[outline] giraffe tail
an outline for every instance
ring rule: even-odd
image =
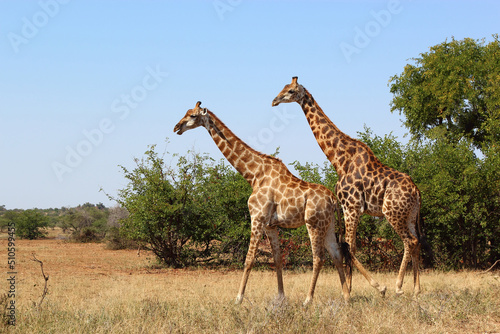
[[[424,220],[421,215],[420,210],[421,196],[419,191],[419,208],[416,220],[417,227],[416,229],[419,246],[423,248],[424,252],[424,257],[423,255],[424,263],[424,267],[433,267],[434,258],[432,248],[428,242],[425,234],[423,231]]]
[[[341,242],[340,246],[343,258],[344,258],[346,269],[347,272],[352,272],[352,260],[350,251],[349,244],[345,242]]]

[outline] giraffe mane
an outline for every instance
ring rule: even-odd
[[[225,140],[229,143],[231,143],[224,135],[222,131],[216,126],[214,121],[212,120],[215,120],[221,124],[225,129],[231,133],[235,140],[239,142],[252,152],[257,155],[263,158],[271,159],[279,162],[283,164],[282,160],[276,157],[257,151],[242,140],[233,132],[211,111],[207,109],[207,111],[210,116],[211,121],[211,125],[220,137]]]

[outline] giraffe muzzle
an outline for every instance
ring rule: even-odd
[[[182,135],[183,131],[184,133],[184,128],[181,124],[177,124],[174,128],[174,130],[172,130],[178,134],[178,135]]]

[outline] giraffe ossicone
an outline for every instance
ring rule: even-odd
[[[310,303],[313,297],[318,276],[324,262],[325,248],[332,257],[340,278],[344,300],[349,301],[349,288],[345,279],[342,252],[335,233],[335,216],[337,209],[337,202],[334,194],[327,188],[321,185],[306,182],[294,176],[280,159],[257,152],[240,139],[209,110],[201,107],[199,101],[193,109],[189,109],[185,115],[174,128],[174,132],[181,134],[188,130],[202,126],[206,128],[217,146],[226,158],[247,181],[251,185],[253,190],[248,202],[251,219],[251,238],[248,252],[246,257],[243,275],[237,297],[235,302],[240,303],[243,299],[250,272],[254,264],[258,244],[264,232],[269,237],[277,273],[278,289],[278,298],[284,298],[284,293],[282,271],[282,260],[278,235],[278,227],[289,228],[296,228],[305,224],[310,237],[313,254],[313,275],[307,297],[304,304]]]
[[[421,200],[420,193],[417,187],[408,175],[382,164],[367,145],[360,141],[350,137],[338,129],[323,111],[312,96],[303,86],[298,83],[298,77],[293,77],[291,83],[286,85],[273,101],[271,106],[276,106],[282,103],[296,102],[301,106],[317,142],[329,160],[334,166],[338,175],[338,179],[335,190],[344,214],[346,233],[346,241],[349,245],[353,263],[368,281],[384,296],[386,288],[378,284],[355,257],[356,245],[356,231],[361,215],[366,214],[386,218],[401,238],[404,245],[404,253],[396,283],[396,294],[403,294],[402,287],[405,272],[411,256],[414,276],[414,294],[415,298],[420,292],[419,269],[420,237],[421,233],[419,219]],[[348,271],[347,279],[350,289],[352,280],[352,272]]]

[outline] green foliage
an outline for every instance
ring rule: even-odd
[[[407,65],[402,74],[391,78],[391,91],[394,95],[391,105],[391,111],[397,110],[406,117],[404,124],[408,128],[414,139],[407,148],[403,170],[412,176],[422,193],[422,216],[425,222],[426,234],[434,252],[437,265],[444,268],[473,268],[484,267],[498,259],[500,255],[500,193],[499,153],[500,133],[500,42],[497,35],[493,35],[493,41],[487,44],[482,40],[466,39],[459,41],[453,39],[432,47],[430,51],[414,59],[416,65]]]
[[[406,146],[400,145],[392,135],[381,137],[374,135],[370,130],[365,128],[365,133],[359,133],[359,138],[370,146],[373,151],[383,163],[410,175],[420,189],[422,197],[421,215],[424,222],[424,232],[434,255],[435,266],[446,269],[486,267],[498,259],[500,252],[500,170],[500,151],[497,145],[485,146],[484,155],[479,158],[472,139],[462,139],[457,142],[443,138],[439,140],[413,141]],[[365,262],[377,266],[387,267],[387,262],[399,264],[402,253],[401,241],[385,219],[381,220],[364,215],[358,228],[358,237],[360,244],[360,259]],[[431,256],[424,251],[423,256]]]
[[[91,242],[103,239],[107,231],[108,210],[101,203],[96,205],[86,203],[77,207],[66,210],[59,221],[59,225],[64,231],[68,230],[72,233],[72,237],[75,241],[82,242]]]
[[[211,234],[206,235],[204,239],[205,248],[209,256],[209,250],[213,258],[225,262],[229,261],[243,263],[249,245],[251,220],[249,215],[247,202],[252,190],[250,186],[244,178],[222,159],[218,164],[213,164],[204,168],[205,173],[196,190],[197,204],[196,210],[203,212],[203,218],[210,227]]]
[[[500,140],[500,42],[497,35],[493,35],[493,41],[485,45],[485,40],[474,40],[469,38],[459,41],[454,39],[450,42],[446,41],[430,48],[430,52],[422,53],[419,58],[414,58],[415,65],[407,64],[402,74],[393,76],[390,82],[390,90],[394,95],[391,105],[391,111],[398,111],[406,117],[404,123],[414,138],[419,139],[426,137],[433,139],[439,138],[444,135],[451,141],[456,143],[462,138],[469,138],[476,148],[481,148],[486,144]]]
[[[182,194],[177,192],[169,181],[166,173],[163,159],[154,151],[153,145],[142,160],[135,159],[136,167],[131,171],[122,166],[122,170],[129,183],[126,188],[120,190],[117,201],[122,206],[126,208],[129,213],[129,217],[122,221],[122,230],[132,239],[147,242],[157,257],[168,264],[177,265],[182,262],[181,257],[187,257],[182,251],[183,247],[189,240],[185,229],[183,212],[184,207]],[[192,217],[186,217],[188,221]]]
[[[0,231],[3,232],[7,232],[9,225],[10,222],[14,220],[17,215],[17,213],[15,211],[11,210],[4,210],[0,211]],[[5,206],[1,206],[4,208],[5,208]]]
[[[200,261],[224,260],[223,254],[229,253],[237,258],[241,258],[248,246],[250,220],[246,202],[252,190],[247,182],[236,172],[222,162],[217,164],[206,155],[189,152],[187,157],[173,155],[179,159],[175,169],[166,166],[164,160],[155,150],[155,146],[151,146],[142,159],[135,159],[136,167],[132,170],[122,167],[123,172],[128,182],[127,187],[119,191],[117,202],[129,212],[128,218],[122,220],[121,229],[126,235],[135,240],[147,243],[158,258],[167,265],[178,267],[193,264]]]
[[[499,226],[499,199],[498,187],[500,180],[500,175],[492,163],[499,163],[498,156],[490,152],[486,159],[479,159],[474,152],[473,146],[470,140],[464,139],[455,144],[443,140],[427,143],[419,148],[418,162],[413,162],[419,167],[414,171],[413,176],[422,193],[423,203],[421,213],[425,220],[425,232],[433,249],[437,265],[444,268],[474,268],[483,267],[498,257],[500,249],[498,244]]]
[[[44,237],[46,233],[44,229],[47,227],[48,221],[47,217],[37,210],[31,209],[33,210],[26,210],[19,213],[13,217],[14,219],[16,231],[16,235],[21,238],[28,239],[32,240]]]
[[[380,161],[387,166],[402,171],[406,170],[405,160],[406,148],[399,142],[395,136],[391,133],[382,137],[373,134],[372,130],[365,125],[363,132],[358,132],[358,139],[368,145]]]

